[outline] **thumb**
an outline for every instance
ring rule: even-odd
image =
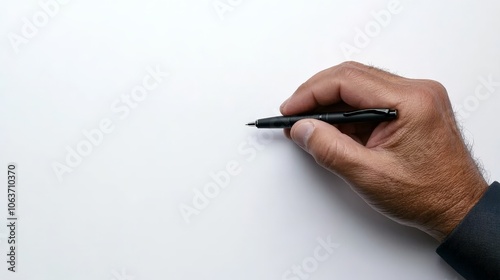
[[[344,176],[350,179],[348,175],[359,173],[359,168],[367,165],[371,161],[372,151],[357,142],[347,135],[342,133],[334,126],[324,122],[312,119],[298,121],[291,129],[290,135],[294,142],[314,157],[317,163],[334,172]]]

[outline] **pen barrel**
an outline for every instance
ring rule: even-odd
[[[290,128],[298,121],[304,119],[314,119],[323,121],[332,124],[352,123],[369,122],[379,122],[388,121],[397,118],[397,114],[396,110],[387,110],[386,112],[382,112],[374,110],[372,111],[366,110],[364,111],[341,113],[332,113],[316,114],[296,116],[283,116],[260,119],[255,122],[256,128]]]
[[[261,119],[257,120],[255,124],[257,128],[291,128],[295,122],[296,122],[303,118],[304,117],[294,116],[286,117],[280,116],[282,117],[273,117]]]
[[[331,124],[353,123],[370,122],[382,122],[392,120],[397,118],[397,112],[394,110],[390,110],[386,113],[382,113],[375,111],[372,112],[366,111],[360,114],[332,113],[323,114],[319,119]]]
[[[311,114],[313,115],[291,116],[283,116],[266,118],[257,120],[256,125],[256,127],[261,128],[291,128],[294,124],[300,120],[305,119],[313,119],[324,120],[325,114]]]

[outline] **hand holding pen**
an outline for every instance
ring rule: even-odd
[[[359,63],[349,62],[325,70],[315,75],[298,88],[292,96],[282,104],[281,111],[285,118],[281,117],[282,123],[259,120],[253,124],[257,127],[263,123],[270,126],[293,127],[285,130],[286,135],[315,158],[318,163],[345,179],[361,197],[376,210],[401,223],[419,228],[438,240],[443,240],[477,202],[488,186],[482,176],[463,141],[455,120],[445,87],[435,81],[407,79]],[[345,120],[342,124],[332,125],[319,119],[325,118],[315,114],[310,118],[293,118],[315,111],[338,112],[347,107],[352,109],[348,114],[364,108],[388,108],[357,112],[361,115],[370,116],[362,122],[348,122],[349,115],[336,115],[337,120]]]

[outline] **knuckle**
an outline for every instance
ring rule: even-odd
[[[296,92],[306,92],[311,90],[311,83],[309,80],[304,82],[297,88]]]
[[[339,67],[356,67],[361,65],[360,63],[353,61],[345,61],[341,63],[340,62]]]
[[[419,101],[421,107],[432,109],[430,108],[438,109],[445,105],[449,103],[448,99],[448,95],[445,87],[440,83],[436,81],[432,80],[419,80],[415,85],[414,89],[415,93],[414,97]]]
[[[440,83],[440,82],[432,80],[429,80],[428,82],[428,86],[431,88],[434,93],[443,96],[447,96],[447,91],[443,84]]]
[[[440,98],[440,99],[448,97],[446,88],[440,83],[436,81],[432,80],[423,80],[423,85],[421,89],[425,95],[428,95],[434,98]]]
[[[414,91],[411,100],[415,101],[416,106],[412,106],[412,111],[423,121],[430,122],[434,122],[441,116],[446,116],[451,111],[451,106],[446,88],[439,82],[432,80],[417,80],[415,84]]]
[[[309,87],[309,84],[306,80],[306,82],[303,82],[300,86],[299,84],[298,90],[303,90]]]
[[[339,65],[339,67],[333,69],[336,73],[339,76],[345,78],[343,79],[348,79],[356,77],[363,74],[364,73],[355,66],[357,63],[348,61],[350,62],[345,62]]]

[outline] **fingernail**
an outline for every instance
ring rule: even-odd
[[[280,110],[283,110],[290,98],[286,99],[282,104],[281,103]]]
[[[309,121],[305,121],[307,122],[300,123],[294,130],[292,137],[295,143],[305,150],[307,151],[307,144],[309,140],[309,139],[313,132],[315,128],[314,124]]]

